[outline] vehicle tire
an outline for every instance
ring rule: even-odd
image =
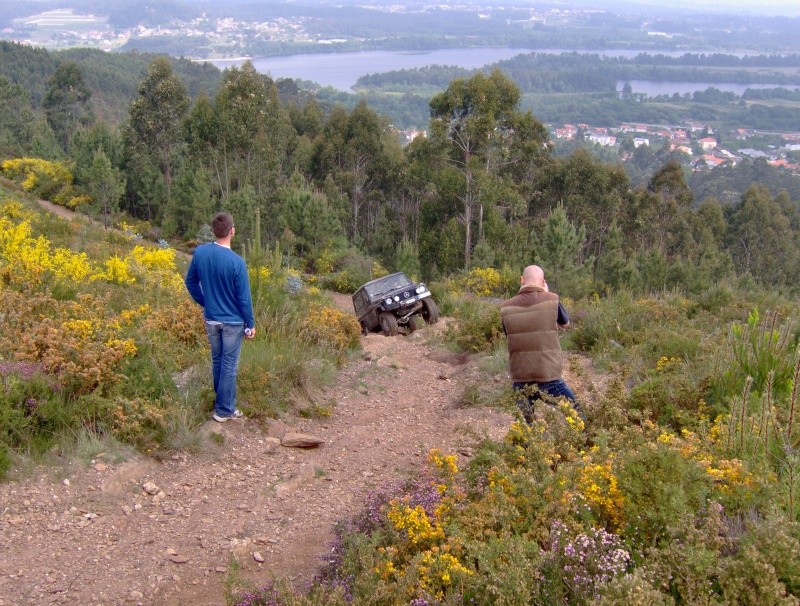
[[[413,316],[408,319],[406,326],[408,334],[411,334],[415,332],[417,328],[416,320],[416,316]]]
[[[426,298],[422,300],[423,306],[421,315],[427,324],[433,324],[437,322],[439,318],[439,311],[437,306],[434,300],[430,298]]]
[[[390,313],[385,312],[381,314],[379,319],[382,331],[385,336],[394,336],[398,334],[398,325],[396,317]]]
[[[369,331],[365,323],[364,322],[360,322],[361,330],[361,332],[363,336],[367,336],[369,333]]]

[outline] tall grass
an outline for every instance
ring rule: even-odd
[[[113,439],[153,455],[169,449],[198,449],[202,445],[196,428],[209,418],[213,405],[208,347],[200,308],[189,299],[182,282],[188,259],[172,251],[147,246],[134,236],[98,229],[82,221],[67,222],[42,213],[34,203],[6,194],[0,203],[0,313],[7,329],[0,335],[0,478],[22,455],[37,460],[54,447],[62,448],[89,432],[100,440]],[[257,338],[244,344],[240,365],[239,398],[245,411],[260,421],[279,416],[331,378],[350,350],[359,346],[359,327],[354,317],[339,311],[313,287],[306,286],[298,273],[284,266],[277,249],[249,267],[257,326]]]

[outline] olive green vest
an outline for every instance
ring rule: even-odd
[[[514,382],[543,382],[561,379],[563,370],[561,349],[558,335],[558,294],[546,292],[541,288],[534,286],[523,286],[517,295],[501,304],[501,317],[508,341],[510,374]]]

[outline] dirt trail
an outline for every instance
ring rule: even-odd
[[[88,467],[55,470],[38,469],[26,480],[0,484],[0,606],[63,604],[102,606],[121,604],[205,606],[224,604],[224,588],[232,557],[239,561],[240,576],[260,586],[274,576],[288,578],[300,589],[307,584],[317,570],[332,534],[334,524],[357,510],[367,492],[407,475],[422,464],[428,450],[435,447],[467,458],[481,436],[502,437],[512,420],[510,415],[487,408],[462,408],[458,404],[466,384],[479,380],[507,381],[505,374],[489,379],[477,369],[477,361],[445,352],[429,342],[447,324],[446,319],[411,335],[388,338],[375,333],[362,338],[363,354],[340,372],[335,387],[321,396],[320,404],[335,403],[330,419],[287,418],[271,423],[267,434],[249,420],[204,424],[202,432],[219,434],[197,455],[178,454],[163,462],[140,457],[117,465],[101,455]],[[320,448],[303,449],[283,447],[278,440],[288,432],[304,432],[325,440]],[[586,402],[587,388],[567,373],[567,379]],[[349,297],[337,297],[337,304],[349,306]]]
[[[224,603],[224,583],[231,556],[238,559],[242,577],[261,585],[272,576],[288,577],[300,588],[312,578],[331,539],[334,523],[358,509],[366,492],[403,476],[423,462],[428,449],[436,447],[465,456],[483,434],[500,439],[511,422],[510,415],[484,408],[462,408],[457,405],[465,385],[477,377],[475,363],[431,347],[427,340],[443,327],[441,323],[407,336],[387,338],[377,334],[363,337],[363,356],[339,373],[336,390],[325,395],[337,402],[329,419],[292,418],[272,424],[267,435],[252,422],[207,423],[203,430],[224,435],[224,442],[196,456],[177,455],[161,463],[143,458],[116,465],[98,459],[92,467],[73,470],[67,477],[55,477],[44,470],[32,479],[0,486],[0,606],[36,604],[112,604],[205,605]],[[324,446],[310,450],[282,447],[276,440],[288,431],[306,432],[325,440]]]

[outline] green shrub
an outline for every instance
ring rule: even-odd
[[[665,369],[658,371],[654,371],[652,376],[631,389],[629,402],[633,408],[647,414],[649,418],[661,424],[670,426],[676,429],[696,427],[703,417],[707,417],[709,412],[705,404],[709,391],[707,383],[697,381],[685,372],[686,367],[674,358],[672,363],[665,357]]]
[[[473,298],[463,298],[453,312],[453,321],[448,326],[445,339],[465,351],[474,352],[483,351],[494,348],[500,340],[504,338],[498,304],[487,303]]]
[[[756,308],[748,316],[746,323],[735,322],[730,328],[729,343],[729,366],[720,376],[715,386],[718,397],[723,398],[734,397],[741,393],[747,377],[752,377],[752,389],[757,393],[764,393],[772,375],[772,390],[776,395],[787,394],[791,388],[791,380],[795,365],[796,337],[794,331],[795,323],[792,317],[782,320],[778,312],[773,312],[762,318]]]
[[[37,456],[46,451],[51,445],[56,436],[67,426],[78,426],[81,417],[71,418],[66,409],[64,399],[55,391],[58,387],[44,374],[39,366],[28,363],[0,362],[0,442],[6,455],[5,460],[8,464],[8,453],[11,449]]]
[[[647,569],[637,568],[629,574],[612,579],[607,586],[602,589],[601,594],[592,602],[592,606],[627,606],[636,605],[659,606],[675,606],[675,601],[671,596],[660,591],[650,578]]]
[[[711,490],[711,481],[697,461],[685,458],[678,452],[664,445],[650,443],[620,453],[616,465],[619,488],[624,496],[624,533],[635,545],[644,546],[658,545],[667,539],[669,528],[684,515],[691,515],[703,507]]]
[[[4,480],[9,470],[10,470],[12,461],[11,460],[10,451],[8,447],[4,442],[0,442],[0,480]]]

